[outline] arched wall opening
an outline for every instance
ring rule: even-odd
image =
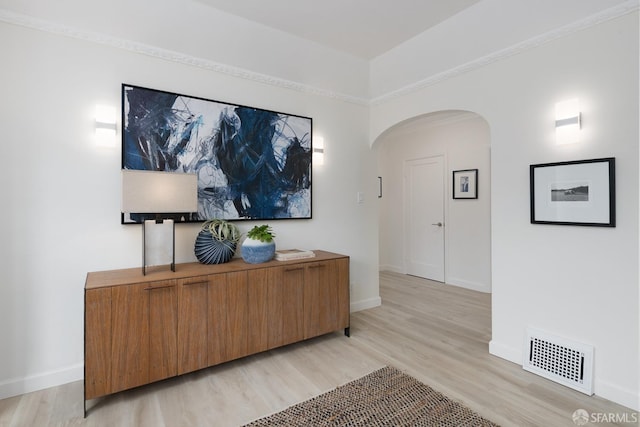
[[[382,185],[382,196],[379,200],[379,269],[406,274],[408,253],[405,243],[406,236],[413,231],[407,229],[405,218],[404,164],[409,161],[438,156],[444,160],[443,194],[444,220],[444,283],[484,292],[491,292],[491,195],[490,134],[488,122],[479,115],[470,111],[448,110],[428,113],[397,123],[379,135],[372,144],[378,155],[378,170]],[[478,186],[477,199],[453,199],[453,171],[478,169]]]

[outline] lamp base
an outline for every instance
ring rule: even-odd
[[[147,275],[147,267],[170,264],[171,271],[175,272],[175,222],[171,219],[158,219],[156,220],[145,220],[143,226],[143,243],[142,254],[143,260],[142,271],[143,275]]]

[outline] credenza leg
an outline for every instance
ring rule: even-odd
[[[346,327],[344,330],[344,332],[345,336],[350,337],[350,327]]]

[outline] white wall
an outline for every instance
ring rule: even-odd
[[[406,119],[435,111],[454,109],[472,111],[487,119],[491,132],[492,296],[492,332],[490,352],[520,364],[525,328],[530,326],[595,346],[595,393],[636,409],[640,408],[638,258],[638,113],[638,9],[633,13],[572,33],[481,67],[401,96],[385,98],[372,107],[370,125],[372,142],[386,129]],[[617,228],[533,225],[529,222],[529,164],[601,157],[616,156],[617,204]],[[583,124],[582,141],[579,145],[556,146],[554,142],[554,103],[575,96],[582,99]],[[393,64],[396,70],[407,66],[401,62]]]
[[[108,104],[120,109],[121,82],[313,117],[314,134],[324,136],[326,154],[325,165],[313,169],[313,220],[273,221],[278,247],[318,248],[351,255],[352,306],[357,309],[379,304],[376,232],[377,216],[373,196],[376,192],[375,159],[367,142],[368,107],[238,77],[85,40],[82,32],[71,37],[0,22],[0,50],[3,54],[0,87],[1,144],[3,165],[0,172],[2,208],[0,226],[0,398],[83,378],[83,290],[86,273],[90,271],[141,266],[141,227],[119,225],[121,148],[104,149],[95,146],[93,139],[95,104]],[[177,226],[177,261],[195,261],[193,246],[199,225],[181,224]],[[356,192],[365,192],[364,204],[356,204]],[[240,223],[245,232],[254,223]]]
[[[379,200],[380,214],[380,269],[406,273],[403,257],[404,237],[401,231],[404,219],[403,210],[403,166],[406,161],[444,154],[445,162],[445,283],[452,284],[488,293],[491,289],[490,183],[490,160],[489,131],[486,121],[471,112],[442,112],[415,119],[392,128],[377,140],[379,173],[383,178],[384,189],[383,198]],[[478,169],[478,199],[452,200],[452,171],[463,169]]]

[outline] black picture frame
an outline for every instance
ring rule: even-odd
[[[312,118],[143,87],[122,83],[122,169],[148,170],[181,173],[196,173],[198,177],[198,212],[177,218],[180,222],[200,222],[214,218],[229,220],[312,219],[312,131],[313,127]],[[147,219],[144,215],[121,215],[121,223],[139,223]]]
[[[478,169],[466,169],[464,170],[455,170],[452,174],[452,181],[453,185],[452,194],[453,199],[478,199]]]
[[[616,190],[615,181],[615,157],[559,162],[530,165],[530,219],[532,224],[546,224],[609,227],[615,227],[616,223],[615,194]]]

